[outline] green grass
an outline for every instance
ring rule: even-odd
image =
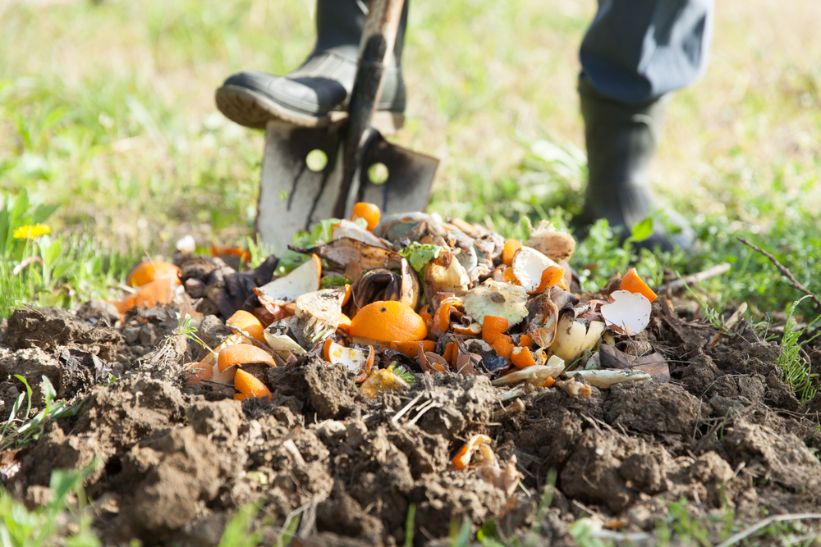
[[[99,463],[96,459],[88,468],[81,470],[56,470],[52,472],[49,486],[52,499],[45,505],[29,509],[15,499],[7,492],[0,487],[0,545],[12,547],[36,547],[59,544],[75,547],[95,547],[101,545],[91,529],[91,516],[85,509],[85,496],[83,488],[83,481]]]
[[[49,380],[43,375],[40,385],[40,390],[42,394],[43,406],[39,411],[32,413],[32,399],[33,391],[29,384],[23,376],[15,373],[15,378],[22,384],[24,391],[16,398],[8,415],[0,425],[0,452],[12,448],[19,448],[37,440],[44,430],[45,426],[49,421],[75,415],[79,408],[78,404],[73,405],[64,400],[56,400],[56,391]]]
[[[107,251],[91,234],[71,233],[48,234],[33,238],[26,238],[14,232],[22,227],[40,224],[47,229],[52,228],[46,223],[56,208],[31,202],[27,191],[24,187],[16,196],[0,197],[0,293],[4,294],[0,302],[0,317],[5,317],[15,308],[22,305],[73,306],[92,298],[110,298],[115,285],[120,282],[139,255],[135,253],[125,254],[115,250]]]
[[[817,338],[820,334],[808,335],[816,325],[821,322],[821,314],[804,327],[799,327],[794,316],[795,309],[800,301],[796,301],[789,309],[783,335],[780,341],[780,352],[777,363],[784,373],[785,380],[795,393],[799,400],[803,403],[811,401],[818,392],[817,374],[812,372],[811,364],[808,357],[804,351],[804,347]]]
[[[0,9],[0,192],[14,197],[27,190],[33,202],[55,207],[50,250],[41,241],[28,251],[42,258],[48,250],[60,259],[49,272],[32,266],[25,282],[10,274],[20,261],[6,256],[0,264],[0,288],[6,293],[0,315],[23,302],[71,305],[90,296],[101,296],[121,279],[128,260],[145,253],[170,252],[175,239],[190,232],[201,242],[246,243],[253,218],[262,142],[261,134],[241,129],[221,117],[213,107],[212,91],[227,74],[247,67],[283,72],[296,65],[311,45],[310,2],[276,4],[261,0],[231,0],[205,6],[192,0],[148,2],[10,2]],[[821,6],[812,0],[798,0],[788,14],[761,0],[738,6],[718,5],[716,38],[710,68],[701,82],[673,98],[655,172],[655,187],[663,199],[692,218],[702,243],[695,257],[643,256],[639,271],[658,280],[662,268],[687,273],[727,260],[734,271],[703,286],[717,309],[745,299],[757,315],[783,311],[797,296],[764,259],[735,241],[738,233],[758,241],[792,269],[801,281],[818,292],[820,237],[814,220],[821,201],[819,138],[821,134],[821,68],[811,60],[821,57],[821,43],[811,22],[821,16]],[[443,157],[431,209],[489,224],[507,235],[521,234],[526,220],[547,216],[564,219],[579,208],[586,170],[575,91],[576,51],[593,6],[529,0],[513,4],[479,0],[457,0],[446,3],[413,3],[405,63],[410,89],[410,123],[396,141]],[[602,227],[579,250],[575,264],[593,285],[635,261]],[[800,316],[810,312],[806,301],[797,311]]]

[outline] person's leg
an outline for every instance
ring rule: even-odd
[[[589,174],[584,209],[578,220],[578,224],[588,224],[599,218],[607,218],[612,226],[628,229],[652,213],[654,208],[647,186],[647,167],[655,151],[665,95],[691,83],[703,71],[711,35],[713,0],[599,0],[598,11],[582,43],[580,54],[582,69],[579,79],[579,91],[585,127]],[[666,233],[660,228],[644,245],[668,248],[675,246],[688,247],[693,235],[684,220],[668,212],[668,219],[681,227],[679,233]]]
[[[278,119],[303,127],[329,124],[334,114],[344,110],[355,77],[359,45],[367,13],[367,0],[316,0],[316,42],[312,52],[299,68],[286,76],[276,76],[262,72],[242,72],[230,76],[216,92],[216,102],[220,111],[233,121],[251,128],[264,128],[268,121]],[[405,89],[400,63],[409,2],[406,0],[394,53],[394,63],[385,72],[381,98],[376,110],[389,114],[399,124],[405,107]]]

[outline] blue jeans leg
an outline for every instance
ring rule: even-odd
[[[698,77],[706,65],[708,49],[712,32],[714,0],[598,0],[598,10],[582,42],[580,53],[582,69],[580,77],[603,97],[627,104],[638,105],[654,101],[667,93],[687,86]]]

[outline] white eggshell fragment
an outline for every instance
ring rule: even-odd
[[[550,266],[554,266],[558,267],[558,264],[539,251],[530,247],[524,246],[515,253],[512,262],[512,267],[514,275],[521,285],[529,293],[535,291],[540,286],[543,272]]]
[[[319,288],[321,272],[321,261],[317,255],[311,255],[310,259],[284,276],[277,278],[262,286],[258,289],[263,295],[271,300],[288,302],[296,300],[301,295],[318,290]]]
[[[610,294],[611,302],[601,306],[601,313],[608,327],[620,333],[632,336],[641,333],[649,324],[652,306],[649,300],[640,294],[622,290],[617,290]]]

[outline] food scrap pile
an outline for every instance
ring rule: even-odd
[[[483,227],[419,212],[381,218],[376,206],[360,203],[351,219],[328,219],[295,237],[290,249],[269,257],[258,249],[204,248],[188,237],[181,240],[171,261],[149,260],[132,269],[125,297],[117,303],[90,301],[76,310],[21,308],[0,329],[0,411],[11,416],[31,396],[33,414],[66,409],[31,436],[24,427],[2,439],[0,485],[31,508],[50,504],[55,470],[83,469],[94,530],[104,543],[217,544],[243,506],[260,508],[250,527],[272,545],[290,528],[304,544],[392,545],[448,542],[458,534],[490,534],[499,543],[569,544],[578,537],[648,544],[678,526],[674,509],[687,500],[686,520],[706,526],[711,544],[726,540],[729,514],[738,530],[769,515],[816,511],[821,487],[819,396],[802,406],[778,365],[783,348],[761,338],[746,320],[719,330],[699,317],[697,302],[675,298],[667,287],[658,298],[631,269],[596,292],[584,291],[568,265],[576,245],[569,235],[543,222],[519,241],[506,240]],[[818,357],[817,341],[807,351]]]
[[[617,383],[670,379],[665,362],[634,339],[648,326],[655,294],[632,268],[598,293],[582,292],[568,262],[576,246],[572,236],[542,221],[525,242],[507,239],[485,228],[459,220],[444,221],[437,215],[418,212],[381,217],[378,206],[368,203],[357,203],[351,219],[325,221],[317,230],[310,247],[291,246],[290,272],[272,255],[253,271],[241,273],[208,258],[194,255],[192,242],[182,241],[175,264],[152,261],[137,266],[130,276],[130,284],[140,288],[118,305],[120,309],[166,302],[184,291],[194,312],[222,314],[232,334],[188,367],[190,384],[205,384],[211,389],[228,391],[237,399],[272,397],[267,372],[270,367],[286,367],[307,356],[321,357],[331,366],[345,367],[363,395],[371,399],[384,392],[406,389],[414,380],[414,373],[488,375],[495,386],[510,388],[501,400],[510,400],[530,389],[562,389],[572,396],[591,396],[591,387],[606,389]],[[466,468],[474,451],[487,461],[489,439],[478,436],[469,440],[453,461],[455,468]],[[616,349],[627,341],[632,354]],[[227,254],[242,259],[242,252],[229,250]]]

